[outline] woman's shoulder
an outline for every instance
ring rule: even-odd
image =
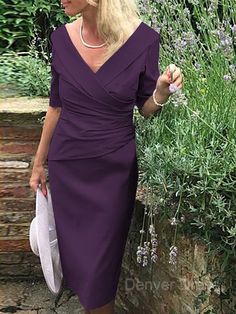
[[[50,38],[53,43],[55,36],[57,36],[57,35],[61,30],[63,26],[64,28],[65,24],[62,24],[56,27],[54,27],[53,31],[51,33]]]
[[[160,35],[160,30],[155,29],[149,25],[147,23],[143,21],[144,22],[142,22],[147,33],[150,38],[154,40],[158,39],[159,41]]]
[[[73,28],[74,27],[78,27],[79,23],[80,23],[80,19],[78,17],[78,19],[71,22],[63,23],[56,27],[54,27],[53,31],[51,33],[51,40],[53,40],[55,36],[60,36],[59,34],[64,30],[62,29],[66,29],[69,30]]]

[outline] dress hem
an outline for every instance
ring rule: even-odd
[[[79,292],[75,289],[71,287],[71,286],[67,284],[67,285],[72,292],[76,295],[78,296],[80,304],[87,310],[94,310],[98,308],[102,307],[109,303],[116,298],[117,290],[116,291],[113,295],[114,296],[104,299],[106,300],[99,303],[100,304],[93,305],[89,304],[81,299],[84,299],[81,297],[80,296]]]

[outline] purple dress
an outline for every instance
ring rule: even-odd
[[[142,21],[129,39],[94,73],[81,56],[74,45],[64,24],[55,29],[51,35],[52,45],[52,61],[51,66],[52,76],[49,105],[62,108],[60,116],[52,137],[47,157],[49,182],[55,218],[63,274],[65,282],[72,291],[77,294],[82,305],[89,310],[105,305],[115,297],[118,285],[123,255],[135,203],[138,175],[135,135],[135,127],[133,123],[133,106],[142,107],[147,99],[151,96],[159,76],[159,56],[160,34]]]

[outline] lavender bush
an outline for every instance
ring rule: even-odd
[[[145,209],[142,229],[137,254],[137,262],[144,266],[148,265],[153,262],[158,262],[158,258],[154,257],[158,249],[156,242],[161,241],[161,235],[155,232],[155,221],[164,217],[168,219],[173,230],[173,240],[170,244],[170,252],[169,263],[175,267],[178,260],[177,236],[182,232],[188,233],[204,242],[207,246],[209,256],[218,254],[220,258],[222,277],[235,274],[236,218],[236,137],[235,133],[236,109],[236,2],[228,0],[222,1],[196,1],[157,0],[140,2],[141,10],[148,24],[161,33],[160,61],[159,65],[162,73],[168,64],[174,63],[181,68],[184,74],[184,88],[172,96],[170,101],[163,109],[160,115],[144,119],[139,114],[135,115],[135,122],[137,126],[137,148],[140,172],[140,184],[146,187],[148,204]],[[152,234],[155,234],[155,242],[152,246]]]

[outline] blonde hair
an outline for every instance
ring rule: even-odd
[[[142,21],[140,18],[140,14],[138,6],[137,0],[86,0],[88,4],[97,7],[97,30],[99,35],[107,45],[107,48],[103,55],[103,61],[97,65],[100,66],[108,60],[124,43],[132,34],[136,29]]]

